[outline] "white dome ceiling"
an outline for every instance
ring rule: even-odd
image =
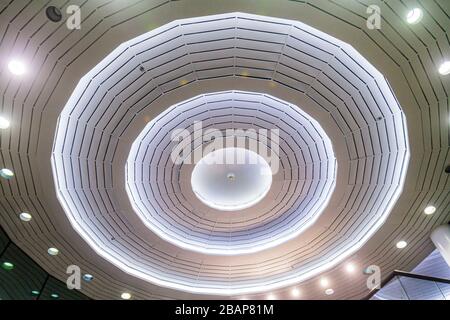
[[[364,275],[354,274],[350,282],[340,264],[350,260],[360,267],[377,263],[387,276],[392,269],[407,269],[430,252],[429,230],[449,220],[450,182],[443,170],[449,159],[449,79],[438,74],[438,66],[450,56],[448,2],[438,0],[422,4],[425,13],[421,23],[410,27],[403,19],[410,8],[400,1],[381,2],[383,29],[370,31],[366,27],[367,7],[357,0],[338,5],[324,2],[268,1],[216,1],[214,6],[203,0],[151,3],[134,1],[118,4],[94,0],[82,5],[83,22],[81,30],[69,31],[64,24],[50,23],[36,1],[26,4],[14,1],[0,9],[2,115],[11,121],[11,128],[1,131],[1,165],[14,171],[14,179],[1,180],[1,224],[15,242],[53,275],[64,281],[66,265],[75,263],[96,278],[81,290],[93,298],[117,298],[124,291],[131,292],[134,298],[207,298],[211,293],[223,295],[263,291],[277,288],[278,297],[287,297],[291,285],[300,286],[304,298],[359,298],[368,295]],[[133,208],[127,194],[125,169],[131,146],[152,120],[182,102],[219,93],[245,94],[274,100],[268,105],[253,107],[280,109],[275,100],[303,112],[319,123],[332,145],[335,162],[335,187],[325,208],[301,234],[261,252],[236,255],[207,254],[186,249],[155,234]],[[294,204],[306,204],[299,188],[327,181],[326,176],[312,179],[325,165],[316,157],[323,153],[304,131],[296,132],[297,120],[265,113],[257,125],[267,127],[283,118],[287,123],[280,126],[286,133],[282,156],[289,160],[281,178],[274,177],[271,188],[281,192],[269,195],[242,215],[217,212],[200,202],[192,192],[189,179],[181,179],[177,192],[167,193],[161,187],[172,186],[172,180],[141,184],[143,190],[160,192],[141,199],[142,203],[156,200],[174,223],[172,238],[193,234],[199,239],[206,231],[242,233],[241,244],[251,230],[278,220],[285,222],[310,212],[288,209]],[[203,115],[206,125],[217,127],[219,118],[230,124],[238,116],[250,117],[230,102],[228,114]],[[23,76],[10,76],[6,65],[12,58],[24,61],[28,69]],[[318,277],[328,277],[335,295],[327,297],[318,283]],[[16,215],[24,211],[33,213],[32,223],[22,224]],[[433,216],[425,216],[422,210],[431,203],[438,208]],[[54,258],[47,255],[48,247],[57,247],[61,253]],[[394,243],[405,239],[409,245],[399,252]],[[208,15],[236,11],[256,13],[260,16],[241,14]],[[58,169],[54,186],[50,156]],[[261,212],[269,200],[280,206]],[[293,20],[301,21],[329,34],[325,34]],[[412,160],[406,173],[408,151]],[[296,179],[303,172],[308,179]],[[182,171],[188,177],[192,168]],[[131,46],[130,39],[141,41]],[[187,197],[181,201],[174,194]],[[186,291],[206,293],[193,295]],[[154,154],[163,155],[156,147]]]

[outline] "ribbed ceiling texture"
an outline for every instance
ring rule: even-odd
[[[60,7],[63,13],[68,4],[62,1],[15,1],[0,4],[0,114],[11,120],[11,128],[0,131],[0,166],[14,171],[14,179],[1,179],[0,223],[12,240],[53,276],[65,282],[67,265],[74,264],[95,277],[80,290],[93,299],[117,299],[122,292],[130,292],[134,299],[265,298],[269,292],[280,298],[291,298],[291,288],[298,288],[305,299],[361,299],[369,294],[363,269],[374,264],[381,267],[383,279],[395,269],[410,270],[433,249],[429,232],[450,219],[450,181],[443,168],[450,162],[449,143],[450,77],[438,74],[439,65],[450,58],[450,3],[444,0],[424,1],[287,1],[182,0],[178,1],[69,1],[81,7],[82,19],[81,29],[69,30],[63,21],[57,23],[47,20],[44,9],[49,5]],[[178,129],[185,129],[190,142],[184,144],[180,161],[213,144],[215,131],[230,139],[237,136],[228,132],[251,129],[267,133],[244,140],[271,150],[271,155],[260,154],[270,163],[276,159],[270,189],[259,203],[241,210],[219,210],[203,203],[192,189],[191,175],[196,163],[174,162],[171,156],[178,142],[172,138]],[[366,25],[368,5],[377,4],[382,10],[381,29],[369,30]],[[420,24],[408,25],[403,17],[414,5],[423,8],[424,16]],[[27,72],[22,76],[10,75],[7,65],[12,58],[26,62]],[[34,219],[25,223],[18,218],[19,212],[30,212]],[[422,213],[429,204],[438,208],[433,216]],[[349,262],[358,270],[350,275],[344,269]],[[59,255],[49,256],[48,247],[59,248]],[[401,239],[408,243],[403,250],[394,246]],[[333,288],[334,295],[325,295],[326,288]],[[322,278],[329,280],[326,287],[319,285]]]

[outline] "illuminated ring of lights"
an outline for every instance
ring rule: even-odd
[[[174,105],[147,124],[132,145],[128,158],[126,172],[126,189],[133,208],[146,226],[165,240],[185,249],[207,254],[228,255],[249,254],[274,247],[296,237],[314,223],[327,204],[334,189],[336,176],[336,162],[331,142],[320,124],[296,106],[268,95],[249,92],[229,91],[198,96]],[[284,183],[270,189],[271,194],[292,193],[293,201],[291,205],[277,210],[275,217],[266,222],[240,230],[233,230],[231,225],[224,231],[209,229],[200,230],[202,225],[191,226],[183,221],[183,216],[195,215],[196,209],[180,213],[180,202],[174,197],[169,197],[179,192],[183,197],[183,201],[191,205],[201,200],[197,198],[187,198],[179,184],[178,180],[190,180],[191,170],[184,165],[177,166],[172,163],[172,151],[179,142],[172,139],[173,133],[180,129],[189,129],[189,135],[196,135],[193,128],[195,123],[209,121],[211,128],[204,128],[203,134],[215,128],[214,123],[232,122],[226,129],[242,129],[242,125],[248,128],[271,130],[275,129],[279,130],[280,149],[281,157],[275,152],[277,161],[281,162],[275,176],[289,184],[289,189],[283,190]],[[189,151],[184,155],[186,159],[203,145],[208,145],[209,139],[201,135],[187,145]],[[248,211],[255,210],[265,212],[270,204],[262,199],[259,208],[250,207],[230,214],[248,216]],[[290,178],[283,176],[284,170],[298,170],[298,177]],[[253,123],[255,117],[268,123],[265,128]],[[217,210],[220,217],[228,213]],[[307,164],[302,160],[302,156],[309,159]],[[246,115],[238,115],[245,110]],[[257,140],[258,145],[265,143]],[[276,143],[272,142],[272,150]],[[190,171],[183,175],[184,170]]]
[[[128,274],[160,286],[194,293],[224,295],[246,294],[276,289],[296,284],[328,270],[361,248],[386,220],[403,188],[409,157],[405,116],[385,78],[351,46],[300,22],[238,13],[176,21],[122,44],[82,78],[59,117],[52,156],[52,168],[58,199],[72,226],[95,252]],[[155,258],[154,243],[142,248],[146,253],[139,256],[127,240],[135,236],[132,232],[122,233],[113,241],[106,235],[117,230],[107,230],[103,225],[104,218],[119,217],[113,201],[115,189],[112,180],[112,163],[117,145],[126,127],[141,115],[142,110],[150,110],[162,95],[170,95],[184,85],[201,80],[208,81],[213,76],[217,79],[232,77],[248,77],[250,81],[271,81],[290,90],[291,95],[301,94],[327,112],[337,125],[347,144],[348,159],[353,175],[347,187],[368,182],[363,208],[344,205],[340,209],[342,215],[356,215],[360,223],[338,235],[330,233],[330,227],[323,230],[332,244],[314,252],[306,259],[295,260],[296,250],[267,250],[281,262],[274,264],[273,274],[268,275],[262,270],[244,278],[234,273],[235,267],[228,262],[236,257],[201,257],[202,262],[217,258],[228,271],[219,278],[197,268],[194,276],[182,268],[184,262],[177,258],[178,252],[160,262]],[[225,66],[223,61],[217,58],[217,52],[231,54],[231,58],[225,58],[240,65]],[[89,200],[110,201],[100,210],[92,210]],[[208,42],[217,49],[212,56],[200,49]],[[136,88],[135,83],[141,76],[148,80],[145,86]],[[365,176],[364,167],[366,159],[375,168]],[[268,56],[266,60],[254,61],[255,51]],[[203,68],[200,62],[194,65],[191,59],[202,59],[208,62],[207,68]],[[356,147],[356,140],[365,147],[372,148],[361,153]],[[255,261],[250,267],[258,268],[263,262]],[[291,258],[290,268],[286,269],[286,256]],[[117,221],[108,221],[112,226],[121,227]],[[300,235],[295,244],[302,245]],[[144,102],[138,100],[142,95],[146,98]],[[91,143],[83,143],[87,136]],[[183,252],[183,260],[188,254]]]

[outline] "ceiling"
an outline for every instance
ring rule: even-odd
[[[305,299],[357,299],[367,296],[366,278],[360,271],[372,263],[380,266],[385,278],[395,269],[410,270],[434,249],[428,235],[436,227],[450,220],[450,180],[444,169],[450,162],[449,104],[450,76],[440,76],[437,70],[443,61],[450,58],[450,4],[446,0],[424,1],[212,1],[189,0],[171,1],[70,1],[80,6],[83,19],[80,30],[69,30],[63,21],[57,24],[46,19],[45,8],[53,4],[64,11],[68,3],[61,1],[14,1],[0,5],[0,114],[11,120],[11,128],[0,131],[0,166],[14,170],[15,178],[1,181],[0,222],[11,239],[46,271],[64,282],[68,265],[76,264],[96,279],[82,287],[82,292],[93,299],[117,299],[126,290],[134,299],[265,298],[269,292],[280,298],[291,298],[291,288],[297,287]],[[194,195],[189,180],[194,165],[175,165],[169,161],[173,143],[169,136],[176,128],[185,128],[195,138],[194,121],[202,121],[204,129],[279,129],[279,170],[274,174],[271,189],[260,203],[238,212],[221,211],[206,206]],[[367,8],[371,3],[380,5],[383,25],[378,31],[366,28]],[[7,66],[12,57],[26,62],[28,72],[21,77],[10,75]],[[403,20],[408,10],[419,5],[425,13],[422,22],[411,26]],[[327,296],[319,281],[326,276],[335,294]],[[33,219],[26,224],[17,217],[23,210],[32,213]],[[344,269],[350,261],[360,270],[350,275]],[[422,212],[429,204],[438,208],[432,216]],[[49,246],[60,249],[57,257],[46,254]],[[403,239],[409,244],[401,251],[394,244]],[[197,140],[191,150],[206,142]]]

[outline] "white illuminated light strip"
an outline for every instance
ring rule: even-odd
[[[176,277],[171,277],[164,273],[157,272],[150,267],[144,272],[130,266],[124,261],[118,258],[113,250],[102,243],[100,239],[94,234],[90,234],[75,217],[73,209],[65,196],[65,191],[60,188],[59,178],[64,176],[64,166],[59,157],[54,152],[52,158],[52,170],[57,191],[57,196],[73,228],[79,233],[95,252],[128,274],[160,286],[193,293],[221,295],[238,295],[270,291],[279,288],[293,285],[315,276],[337,265],[363,246],[366,241],[377,231],[386,220],[396,201],[403,189],[409,157],[408,147],[404,152],[403,162],[395,173],[400,179],[400,183],[393,193],[389,192],[391,197],[380,211],[380,217],[373,223],[366,224],[365,228],[358,233],[362,236],[351,241],[337,252],[334,253],[333,259],[329,259],[313,266],[307,271],[293,272],[287,275],[283,274],[275,281],[262,279],[250,286],[234,285],[227,284],[222,286],[216,285],[202,286],[194,282],[184,281]],[[119,50],[123,50],[130,42],[120,46],[112,53],[81,79],[79,83],[66,106],[74,105],[77,97],[87,85],[94,74],[107,64],[117,54]],[[311,28],[300,23],[282,19],[275,20],[297,25],[310,30]],[[56,137],[54,148],[61,149],[61,140]],[[407,134],[405,126],[400,134],[405,138],[407,146]],[[239,15],[252,18],[257,17],[262,17],[238,13]],[[385,81],[381,74],[377,74],[377,80]],[[65,126],[59,120],[58,128]],[[320,31],[315,32],[323,35]],[[219,17],[228,15],[219,15]]]

